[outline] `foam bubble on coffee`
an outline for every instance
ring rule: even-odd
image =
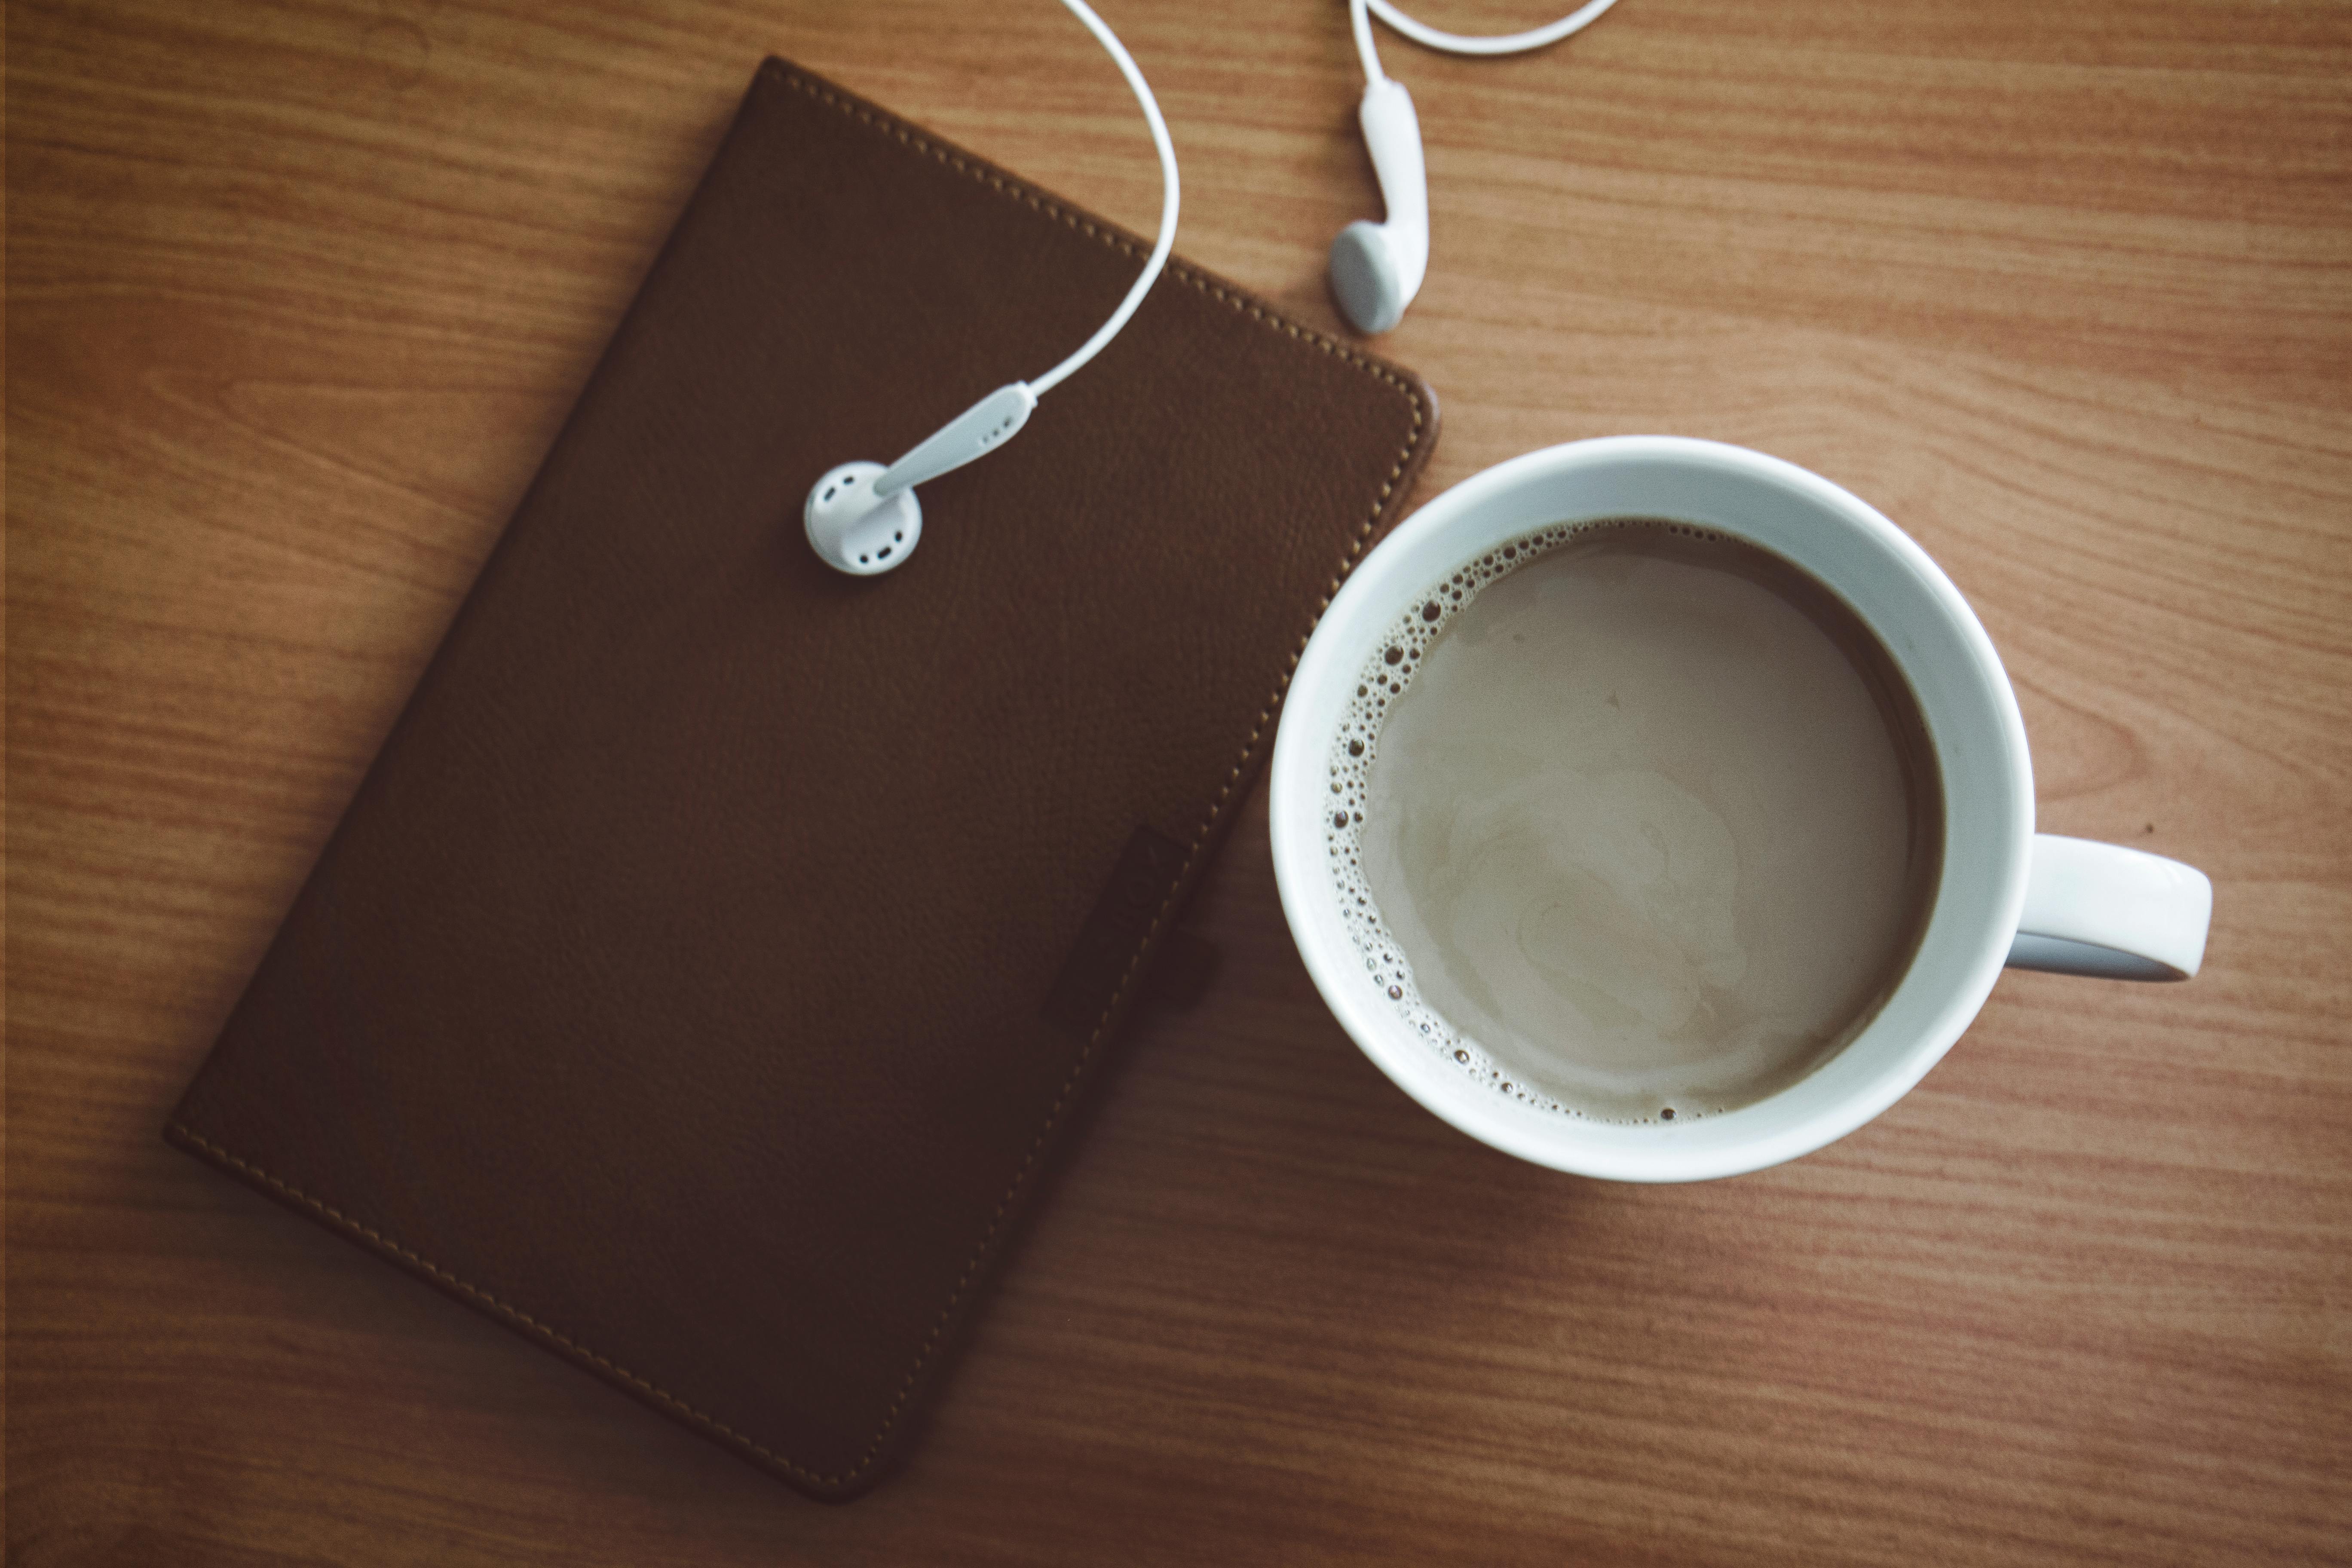
[[[1326,839],[1339,906],[1368,979],[1434,1051],[1493,1091],[1550,1112],[1623,1122],[1685,1120],[1745,1105],[1801,1077],[1860,1031],[1908,962],[1932,895],[1941,837],[1940,795],[1915,703],[1885,653],[1828,590],[1754,546],[1685,524],[1622,519],[1541,529],[1479,556],[1421,595],[1374,648],[1331,743]]]

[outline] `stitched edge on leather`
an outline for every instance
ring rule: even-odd
[[[1185,859],[978,1242],[858,1462],[845,1472],[814,1471],[685,1402],[666,1389],[439,1266],[394,1239],[214,1142],[175,1119],[166,1128],[215,1162],[259,1182],[336,1226],[444,1283],[510,1323],[625,1383],[678,1416],[814,1486],[840,1489],[862,1476],[879,1458],[908,1399],[1048,1143],[1083,1074],[1169,911],[1187,886],[1199,854],[1226,809],[1263,738],[1316,625],[1376,527],[1427,427],[1421,398],[1411,384],[1326,335],[1282,318],[1171,258],[1164,271],[1271,330],[1277,330],[1356,366],[1402,394],[1412,407],[1412,430],[1370,513],[1349,545],[1233,766],[1188,847]],[[905,122],[807,79],[770,58],[757,73],[856,119],[1023,204],[1131,257],[1142,254],[1134,242],[1064,207],[1034,189],[914,132]]]

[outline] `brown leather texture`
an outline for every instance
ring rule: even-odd
[[[1234,286],[1174,259],[1127,329],[996,454],[924,487],[922,544],[900,570],[861,581],[828,570],[803,541],[801,502],[818,474],[852,458],[888,461],[991,388],[1055,363],[1117,306],[1149,246],[809,74],[772,58],[760,68],[737,120],[165,1133],[169,1139],[819,1497],[854,1497],[887,1469],[1178,911],[1271,742],[1280,694],[1321,606],[1397,510],[1435,438],[1435,403],[1417,377],[1293,322]]]

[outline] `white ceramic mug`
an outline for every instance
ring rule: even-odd
[[[1365,1053],[1407,1093],[1460,1130],[1508,1152],[1563,1171],[1630,1181],[1694,1180],[1744,1173],[1806,1153],[1861,1126],[1917,1083],[1979,1011],[2003,963],[2108,978],[2187,979],[2200,963],[2210,912],[2210,883],[2192,868],[2129,848],[2034,833],[2034,792],[2023,724],[2001,662],[1965,599],[1917,544],[1857,497],[1800,468],[1747,449],[1682,437],[1589,439],[1528,454],[1475,476],[1419,510],[1360,563],[1316,628],[1286,696],[1272,766],[1271,844],[1286,915],[1307,966],[1332,1012]],[[1741,537],[1794,563],[1843,597],[1878,637],[1915,692],[1941,773],[1946,836],[1940,879],[1916,952],[1892,994],[1854,1039],[1798,1082],[1743,1109],[1687,1121],[1627,1125],[1573,1118],[1499,1094],[1455,1069],[1402,1015],[1364,966],[1342,921],[1325,832],[1329,749],[1360,668],[1389,628],[1434,584],[1497,545],[1548,525],[1616,517],[1673,520]]]

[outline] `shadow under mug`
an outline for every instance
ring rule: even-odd
[[[1973,1021],[2004,964],[2116,979],[2186,979],[2199,967],[2210,914],[2210,883],[2193,868],[2133,849],[2035,833],[2032,777],[2023,726],[2002,664],[1964,597],[1916,543],[1865,502],[1805,469],[1745,448],[1680,437],[1631,437],[1574,442],[1522,456],[1473,477],[1423,506],[1360,562],[1315,629],[1286,696],[1271,768],[1271,845],[1285,914],[1306,964],[1328,1005],[1360,1048],[1406,1093],[1458,1129],[1507,1152],[1563,1171],[1618,1180],[1681,1181],[1739,1174],[1807,1153],[1863,1125],[1917,1083]],[[1360,668],[1393,624],[1433,584],[1487,551],[1548,525],[1630,517],[1682,522],[1743,538],[1798,565],[1844,600],[1882,643],[1916,697],[1941,776],[1946,833],[1940,878],[1915,956],[1892,992],[1855,1037],[1800,1080],[1747,1107],[1687,1121],[1623,1124],[1569,1116],[1507,1097],[1464,1073],[1406,1019],[1365,966],[1343,921],[1325,832],[1329,749]]]

